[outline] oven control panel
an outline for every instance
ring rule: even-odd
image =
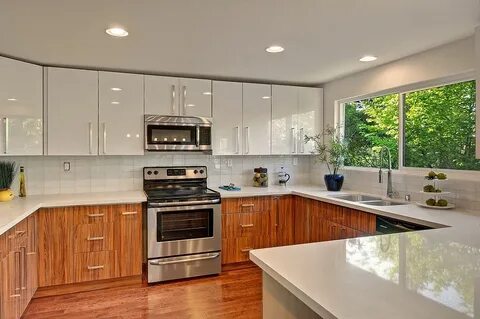
[[[203,179],[207,178],[207,168],[204,166],[193,166],[189,167],[144,167],[144,180],[158,180],[181,179]]]

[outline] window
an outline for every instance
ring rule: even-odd
[[[406,167],[432,168],[466,170],[480,170],[480,160],[475,160],[475,122],[476,100],[475,81],[467,81],[458,83],[404,93],[386,95],[347,103],[343,104],[345,117],[344,126],[344,136],[349,145],[349,156],[344,163],[348,166],[367,167],[379,167],[378,152],[383,146],[388,147],[392,155],[392,165],[395,169],[401,166]],[[399,122],[400,109],[403,104],[403,123]],[[403,150],[403,158],[400,158],[399,148]],[[404,129],[399,139],[400,126]],[[404,144],[399,146],[401,140]]]
[[[348,143],[349,149],[349,155],[345,162],[345,166],[378,167],[378,156],[380,149],[384,146],[390,150],[392,157],[392,167],[398,168],[398,151],[399,101],[398,94],[387,95],[344,104],[345,117],[344,130],[344,136]]]
[[[480,170],[480,161],[475,159],[475,81],[470,81],[412,92],[404,95],[404,167],[431,167],[447,169],[472,170]]]

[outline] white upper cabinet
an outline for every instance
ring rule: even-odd
[[[0,57],[0,155],[43,155],[43,80],[42,67],[35,65],[11,59]]]
[[[272,154],[293,154],[297,153],[298,136],[297,127],[297,118],[299,97],[298,96],[298,87],[292,86],[272,85]]]
[[[213,81],[212,85],[213,89],[213,117],[212,140],[213,155],[234,155],[243,153],[242,142],[242,83],[217,81]]]
[[[247,155],[267,155],[271,154],[271,85],[244,83],[243,86],[243,138],[244,142],[243,149],[243,153]]]
[[[98,71],[93,71],[59,68],[47,68],[47,132],[47,155],[98,155]]]
[[[307,135],[311,136],[322,132],[323,128],[323,89],[319,88],[299,87],[299,103],[297,117],[297,127],[299,139],[297,150],[297,154],[304,154],[309,155],[314,150],[312,141],[304,145],[304,136]]]
[[[144,155],[144,104],[143,75],[108,72],[99,72],[99,155]]]
[[[180,78],[156,76],[145,76],[145,114],[163,115],[184,116],[189,116],[212,117],[212,81],[203,79]]]

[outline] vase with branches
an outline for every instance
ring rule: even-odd
[[[344,180],[344,175],[339,174],[339,170],[343,167],[345,159],[348,153],[348,143],[340,136],[341,126],[333,127],[328,125],[322,132],[312,136],[305,135],[304,139],[304,143],[313,142],[314,149],[311,153],[316,155],[316,159],[318,162],[326,164],[329,173],[324,176],[326,186],[328,191],[338,191],[342,188]]]
[[[0,202],[4,201],[8,201],[13,199],[13,193],[11,190],[11,186],[13,182],[17,172],[17,167],[15,163],[16,162],[0,161]]]

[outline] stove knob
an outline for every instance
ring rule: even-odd
[[[147,171],[147,175],[151,175],[152,173],[152,171]]]
[[[200,169],[200,174],[203,174],[204,172],[203,168],[201,171]]]
[[[154,171],[154,175],[158,175],[159,172],[156,170]]]
[[[195,169],[194,172],[194,174],[197,174],[198,172],[199,171]]]

